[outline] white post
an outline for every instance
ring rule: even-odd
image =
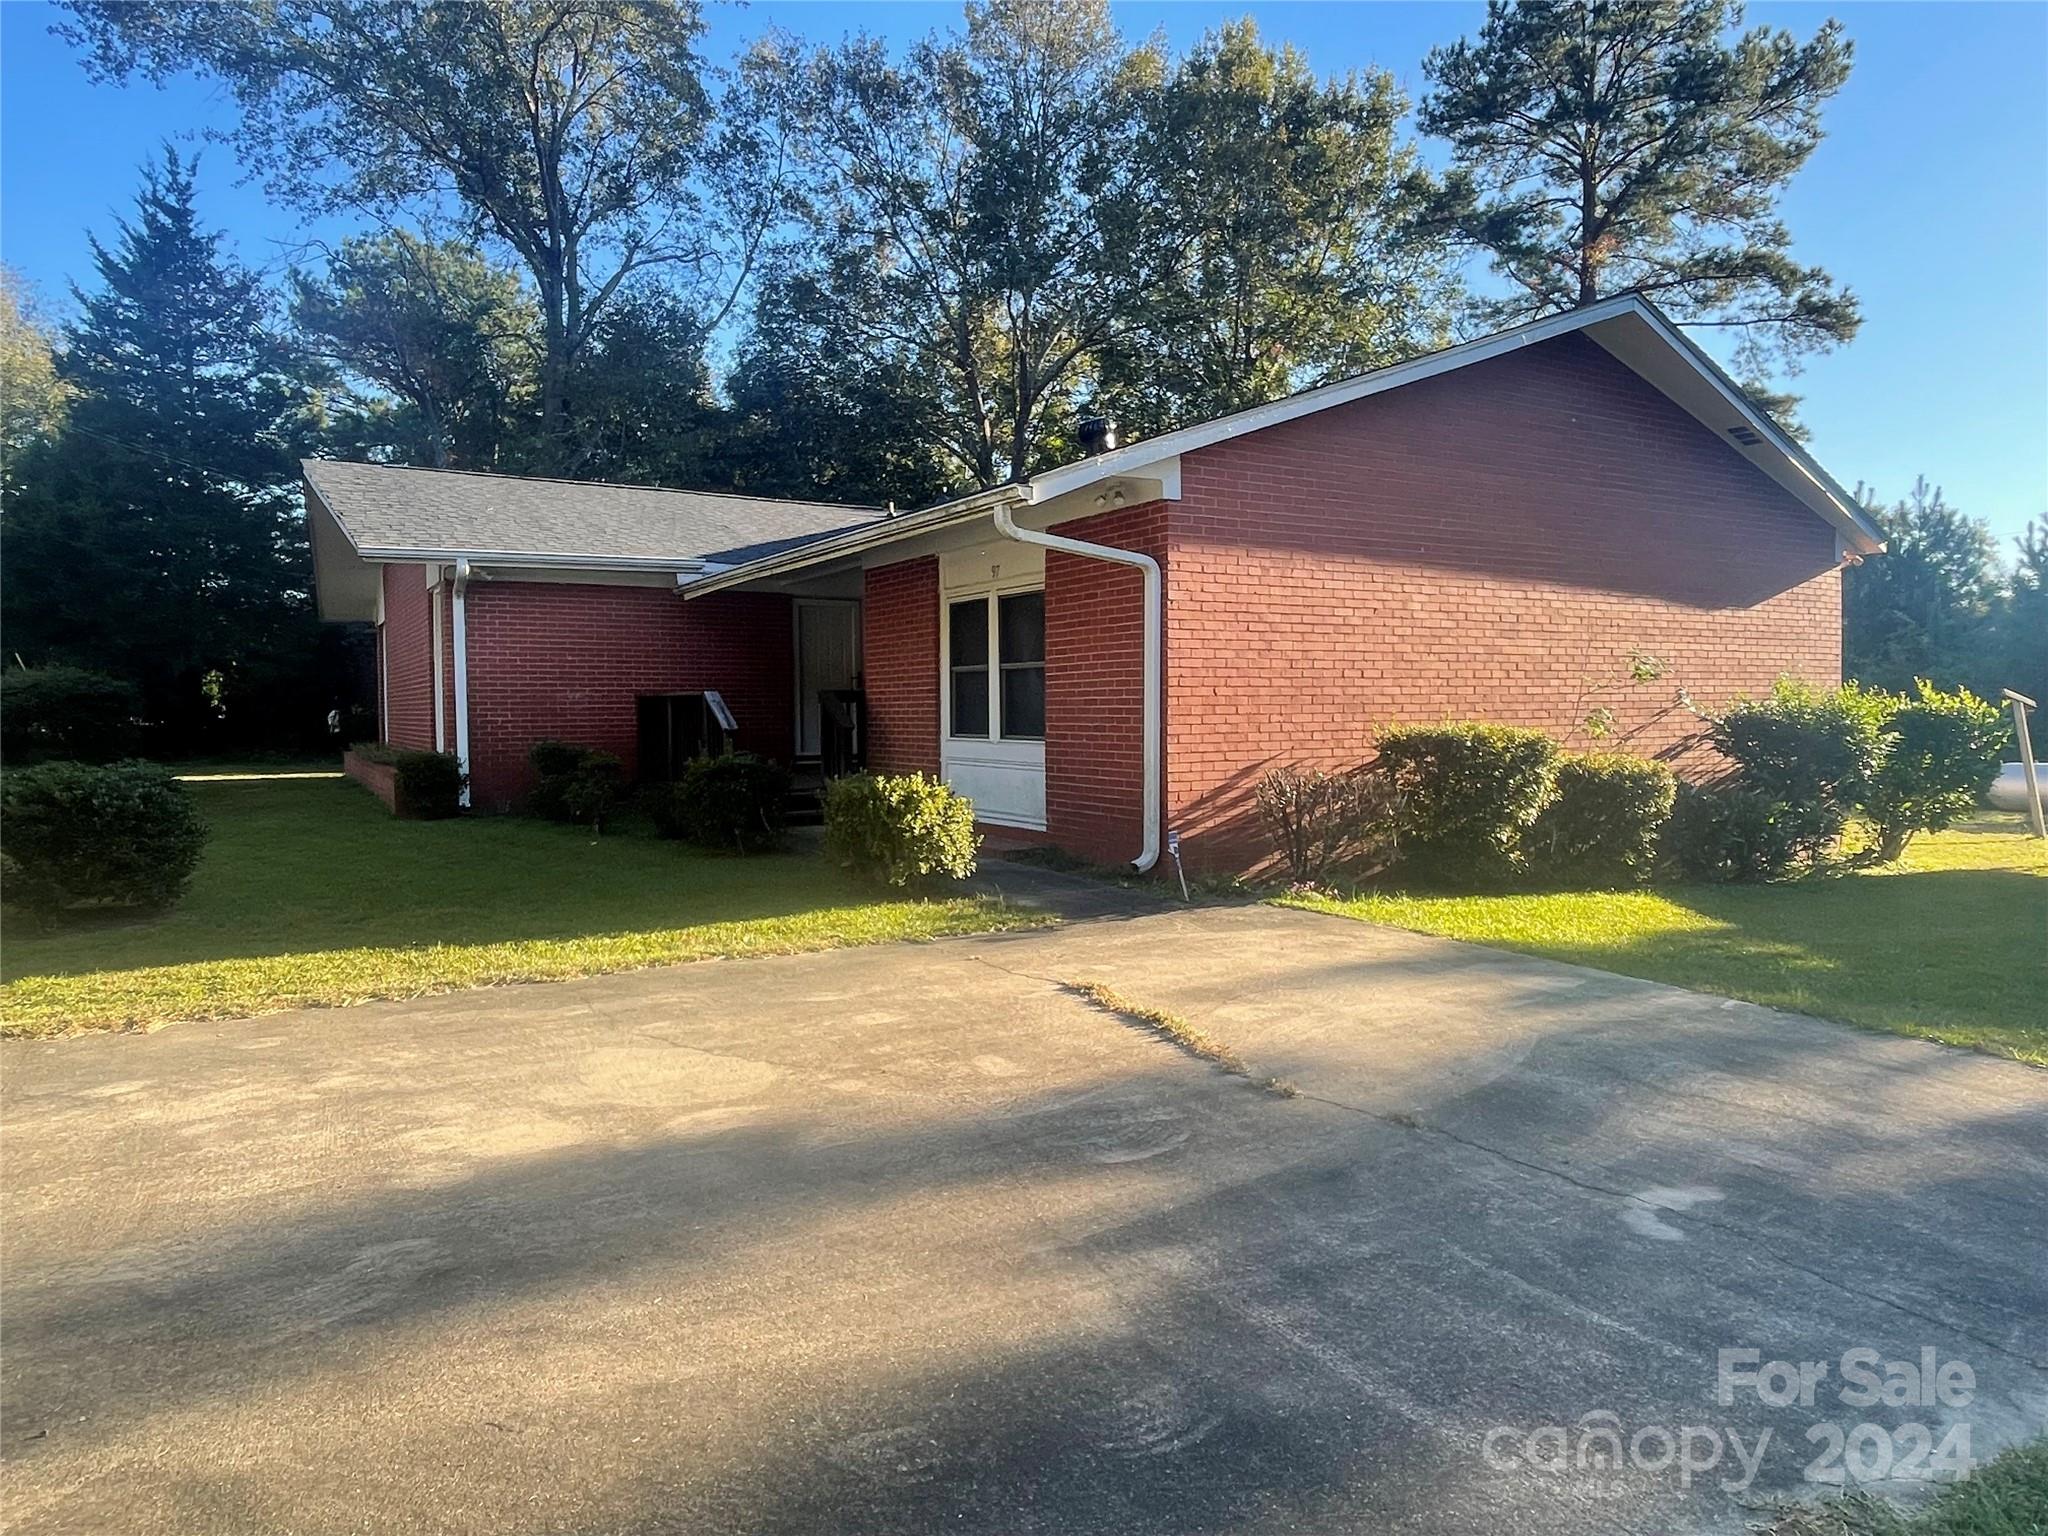
[[[2035,760],[2032,752],[2027,721],[2027,711],[2036,704],[2034,700],[2008,689],[2003,691],[2003,696],[2011,705],[2026,787],[2029,817],[2035,837],[2048,839],[2048,825],[2044,825],[2043,804]]]

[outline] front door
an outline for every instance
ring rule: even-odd
[[[795,603],[797,692],[796,752],[799,757],[816,757],[821,751],[819,691],[857,688],[860,663],[860,605],[853,601],[800,600]]]

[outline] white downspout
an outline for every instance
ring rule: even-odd
[[[1021,528],[1012,519],[1009,504],[997,503],[992,512],[994,526],[999,535],[1017,542],[1137,568],[1143,576],[1142,708],[1143,840],[1140,853],[1130,863],[1141,874],[1153,868],[1160,851],[1162,728],[1161,686],[1162,672],[1162,587],[1160,566],[1154,558],[1144,553]]]
[[[455,753],[464,780],[459,802],[465,809],[471,805],[471,795],[467,777],[470,770],[467,648],[466,643],[466,590],[471,574],[469,559],[459,557],[454,565],[453,598],[453,659],[455,715]]]

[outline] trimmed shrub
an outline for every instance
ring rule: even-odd
[[[1255,793],[1262,820],[1293,883],[1316,886],[1341,871],[1369,877],[1393,862],[1399,796],[1384,774],[1362,770],[1339,773],[1291,766],[1270,770],[1258,783]]]
[[[777,849],[784,840],[783,818],[791,780],[787,768],[750,753],[737,752],[694,759],[674,785],[653,786],[648,795],[648,807],[662,836],[682,838],[703,847],[748,853]]]
[[[623,796],[623,765],[615,755],[594,751],[562,782],[561,799],[568,820],[586,826],[601,835],[603,826]]]
[[[1557,767],[1552,797],[1542,808],[1524,841],[1532,867],[1541,876],[1557,882],[1602,885],[1634,884],[1648,878],[1656,863],[1660,834],[1673,809],[1677,780],[1666,765],[1625,754],[1567,755]]]
[[[8,772],[0,781],[0,818],[5,828],[5,896],[9,903],[45,919],[82,906],[160,908],[178,900],[199,860],[208,833],[185,791],[163,767],[131,761],[103,766],[56,762]]]
[[[455,816],[461,811],[460,796],[466,781],[458,759],[451,753],[416,750],[399,752],[393,762],[395,790],[400,815],[421,819],[443,819]]]
[[[1773,807],[1772,817],[1800,860],[1815,864],[1833,849],[1851,812],[1861,803],[1882,753],[1881,728],[1892,707],[1884,695],[1864,691],[1852,684],[1825,690],[1790,679],[1781,679],[1767,699],[1738,702],[1710,723],[1712,740],[1734,765],[1735,783]]]
[[[444,819],[458,815],[461,809],[460,794],[467,781],[458,759],[451,753],[402,748],[380,743],[358,743],[349,750],[365,761],[391,766],[394,770],[395,815],[412,819]]]
[[[1482,724],[1395,727],[1378,738],[1379,764],[1402,799],[1399,838],[1402,864],[1424,879],[1454,885],[1498,884],[1513,878],[1524,867],[1523,837],[1550,795],[1559,757],[1558,743],[1540,731]]]
[[[599,831],[623,793],[623,767],[617,756],[595,749],[548,739],[534,744],[527,757],[538,779],[526,802],[527,813],[554,821],[587,824]]]
[[[32,669],[14,668],[0,674],[0,753],[9,763],[24,764],[49,758],[104,763],[131,753],[136,747],[138,696],[133,686],[105,674],[69,666],[50,666]]]
[[[860,875],[900,887],[921,876],[938,874],[962,880],[973,872],[979,840],[974,832],[972,804],[942,781],[919,773],[891,776],[857,773],[832,781],[825,798],[826,851],[833,860]]]
[[[1798,824],[1782,814],[1782,803],[1735,784],[1708,787],[1680,784],[1662,839],[1662,863],[1682,879],[1707,882],[1761,881],[1781,878],[1792,871],[1802,857]]]
[[[1960,687],[1945,694],[1923,679],[1916,681],[1917,696],[1898,700],[1882,730],[1883,754],[1868,779],[1861,806],[1878,833],[1877,861],[1890,862],[1900,857],[1915,832],[1941,830],[1971,812],[1998,774],[2009,727],[2001,709]]]
[[[575,772],[594,749],[556,740],[544,740],[534,744],[529,751],[528,763],[542,779],[565,777]]]

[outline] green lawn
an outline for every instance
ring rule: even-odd
[[[979,898],[902,896],[858,883],[810,855],[711,857],[630,829],[595,840],[579,829],[513,818],[436,822],[397,822],[362,788],[341,778],[195,778],[188,783],[213,833],[186,899],[163,917],[40,933],[23,921],[9,921],[0,971],[0,1033],[42,1035],[404,997],[458,988],[594,974],[720,956],[768,954],[999,929],[1039,919]],[[274,775],[294,771],[279,765],[248,771]]]
[[[1787,1510],[1771,1526],[1759,1529],[1763,1536],[2048,1536],[2048,1440],[2037,1440],[1994,1457],[1963,1481],[1941,1484],[1926,1505],[1906,1514],[1887,1501],[1860,1492]]]
[[[1967,826],[1916,840],[1896,868],[1769,886],[1678,886],[1620,892],[1453,896],[1375,893],[1348,899],[1292,894],[1277,899],[1293,905],[1544,956],[1905,1034],[1982,1048],[2048,1067],[2048,846],[2027,836],[2021,818],[1988,816]]]

